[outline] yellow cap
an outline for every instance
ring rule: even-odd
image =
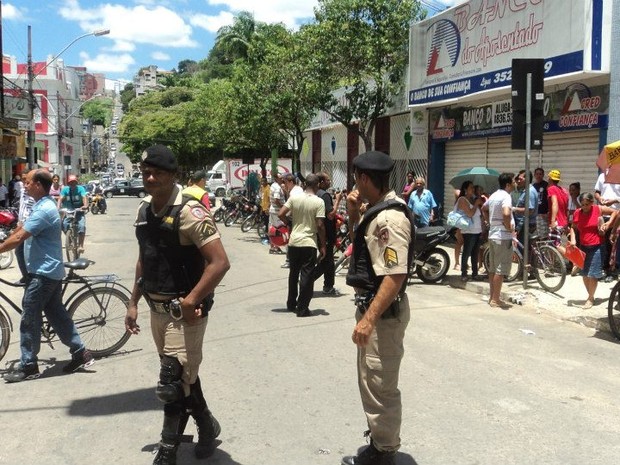
[[[552,170],[548,173],[548,177],[552,180],[557,181],[561,181],[561,175],[559,170],[554,170],[556,169]]]

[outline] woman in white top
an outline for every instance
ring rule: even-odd
[[[482,198],[475,198],[475,191],[473,182],[469,181],[465,181],[461,186],[460,193],[454,208],[459,210],[472,219],[472,226],[466,229],[461,229],[463,237],[463,241],[461,261],[461,281],[467,281],[468,261],[471,261],[471,278],[474,280],[480,280],[478,273],[478,258],[481,240],[482,226],[480,206],[482,205]]]

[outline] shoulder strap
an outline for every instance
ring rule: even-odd
[[[408,218],[413,225],[413,217],[412,213],[409,209],[406,204],[397,200],[393,199],[389,199],[375,205],[366,211],[363,218],[362,222],[357,227],[364,227],[375,217],[382,211],[386,209],[393,208],[397,208],[402,210]]]

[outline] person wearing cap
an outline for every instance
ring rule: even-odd
[[[71,210],[77,210],[76,217],[78,220],[78,229],[79,251],[81,255],[84,251],[84,246],[86,226],[86,221],[84,212],[88,210],[88,199],[86,191],[84,187],[78,184],[78,178],[74,175],[70,175],[67,180],[69,184],[62,188],[60,196],[58,200],[58,208],[65,208]],[[70,226],[71,219],[66,216],[63,220],[63,231],[66,232]]]
[[[201,202],[209,211],[210,209],[210,203],[208,193],[205,188],[206,184],[206,173],[202,170],[198,170],[191,175],[188,180],[188,186],[181,192],[184,194],[189,195],[195,198]]]
[[[396,452],[400,447],[400,433],[402,414],[402,405],[398,384],[400,365],[404,353],[403,340],[410,317],[410,311],[406,290],[408,270],[412,260],[414,230],[413,215],[404,202],[389,185],[390,173],[394,166],[394,162],[386,153],[371,151],[359,155],[353,161],[356,188],[346,198],[353,243],[353,250],[346,283],[355,289],[356,321],[352,336],[353,343],[357,345],[358,385],[371,439],[369,446],[356,456],[347,456],[342,459],[342,465],[394,465]]]
[[[126,329],[133,334],[139,334],[140,328],[137,323],[139,301],[143,296],[149,307],[151,330],[160,360],[160,373],[155,395],[164,403],[164,420],[159,448],[154,461],[155,465],[176,464],[176,455],[185,425],[190,414],[195,419],[198,431],[198,440],[194,452],[197,458],[205,458],[213,454],[216,445],[215,438],[221,433],[220,425],[210,412],[203,394],[198,374],[202,356],[202,345],[215,289],[230,267],[220,236],[211,214],[203,204],[191,196],[184,196],[176,182],[177,161],[173,152],[166,146],[154,145],[144,151],[141,166],[144,188],[149,195],[140,204],[135,224],[139,250],[134,284],[125,319]]]
[[[408,205],[415,215],[415,221],[416,227],[427,227],[434,219],[434,209],[438,207],[433,195],[429,190],[425,188],[426,183],[424,177],[418,177],[415,181],[415,190],[412,191],[409,198]]]
[[[548,172],[548,179],[549,185],[547,189],[547,195],[549,207],[549,238],[553,244],[561,253],[565,253],[565,248],[560,245],[562,236],[567,232],[568,222],[568,207],[569,197],[567,192],[559,186],[561,179],[561,174],[559,170],[555,169]]]

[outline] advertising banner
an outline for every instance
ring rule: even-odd
[[[410,70],[409,105],[414,106],[456,98],[487,90],[511,86],[511,58],[545,58],[545,78],[586,70],[600,69],[600,39],[602,24],[593,24],[593,17],[601,19],[602,1],[579,0],[471,0],[443,13],[413,25],[410,32]],[[591,57],[593,63],[586,63],[585,57]],[[598,56],[592,44],[598,44]]]
[[[589,87],[581,83],[575,83],[567,86],[561,90],[545,96],[544,109],[544,131],[549,132],[607,127],[608,123],[609,97],[609,88],[605,86]],[[512,114],[511,99],[494,102],[474,107],[455,107],[434,109],[430,111],[430,135],[433,140],[438,141],[456,139],[510,135],[512,127]]]

